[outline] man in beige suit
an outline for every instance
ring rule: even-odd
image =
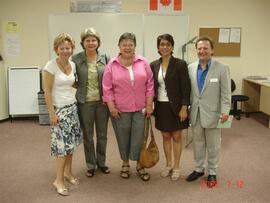
[[[191,107],[190,118],[192,127],[193,145],[195,164],[195,169],[185,180],[189,182],[193,181],[204,175],[204,163],[207,150],[208,160],[208,173],[207,186],[211,188],[217,184],[216,173],[219,159],[219,155],[221,140],[221,129],[217,127],[218,121],[225,122],[228,118],[229,110],[230,112],[231,100],[230,75],[228,66],[227,66],[216,61],[211,58],[213,54],[213,43],[211,39],[207,37],[200,37],[195,44],[199,60],[189,65],[189,74],[191,82]]]

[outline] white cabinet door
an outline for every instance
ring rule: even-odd
[[[9,97],[9,116],[22,115],[32,115],[39,114],[38,107],[38,94],[37,94],[40,90],[40,67],[10,67],[8,71],[8,77],[9,91],[8,90]]]

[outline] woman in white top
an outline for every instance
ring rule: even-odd
[[[45,67],[43,73],[45,97],[46,102],[50,117],[50,121],[52,126],[51,131],[51,155],[56,157],[56,167],[57,171],[56,178],[53,184],[59,194],[65,196],[70,195],[64,183],[64,179],[74,185],[79,185],[79,180],[75,178],[72,172],[72,155],[76,148],[82,141],[82,133],[80,129],[80,125],[78,115],[74,89],[73,88],[75,81],[75,64],[69,60],[75,46],[74,42],[69,34],[65,33],[62,33],[55,38],[54,43],[54,49],[58,57],[48,62]]]

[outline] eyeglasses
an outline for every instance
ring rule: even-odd
[[[128,44],[124,43],[119,45],[121,46],[119,47],[124,48],[134,48],[135,47],[134,44],[130,43],[132,44]]]
[[[160,43],[159,47],[169,47],[169,48],[173,46],[169,43]]]

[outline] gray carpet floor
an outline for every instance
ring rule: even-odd
[[[126,180],[119,177],[121,162],[116,141],[111,125],[109,127],[107,154],[107,164],[111,170],[111,174],[106,175],[98,171],[93,178],[87,178],[85,174],[86,166],[85,166],[83,146],[79,147],[74,156],[73,168],[76,175],[80,178],[81,184],[77,186],[68,185],[71,195],[66,198],[58,195],[52,185],[55,175],[55,161],[50,155],[50,126],[40,126],[37,120],[17,119],[12,122],[8,121],[0,122],[0,203],[62,202],[75,203],[104,202],[109,203],[142,202],[159,203],[164,202],[168,203],[179,202],[270,202],[270,172],[269,168],[270,154],[270,130],[267,126],[267,116],[260,114],[252,114],[249,118],[242,117],[240,121],[234,119],[232,129],[224,129],[222,133],[222,145],[218,175],[218,187],[211,189],[206,188],[202,179],[191,183],[185,181],[186,176],[193,170],[193,161],[192,144],[184,147],[191,138],[191,130],[183,132],[183,150],[181,160],[181,178],[177,181],[172,181],[168,178],[161,178],[159,174],[165,164],[161,136],[159,132],[155,130],[155,134],[160,151],[161,159],[156,166],[148,170],[152,179],[148,182],[141,181],[135,171],[135,163],[131,163],[132,171],[130,179]]]

